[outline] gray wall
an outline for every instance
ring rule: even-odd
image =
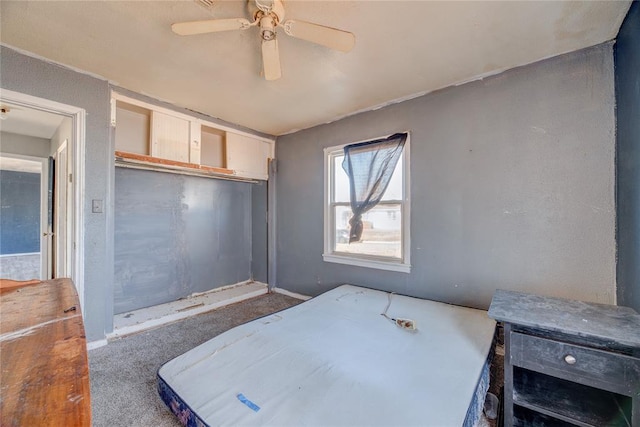
[[[267,272],[267,246],[268,242],[267,235],[267,182],[260,182],[252,185],[252,258],[252,276],[254,280],[264,283],[268,282]]]
[[[35,253],[40,253],[40,235],[41,227],[40,223],[41,211],[41,174],[37,173],[7,170],[0,170],[0,255],[12,254]],[[1,277],[12,278],[5,275],[3,267]]]
[[[620,30],[615,47],[617,118],[617,165],[618,265],[618,304],[629,306],[640,312],[640,107],[640,3],[634,2]]]
[[[84,227],[85,239],[85,284],[85,329],[89,341],[102,339],[113,329],[114,297],[114,187],[115,183],[114,148],[110,126],[110,86],[108,82],[67,68],[25,55],[5,46],[0,46],[0,87],[82,108],[86,110],[85,183]],[[241,130],[245,129],[214,118],[173,106],[117,87],[122,93],[141,100]],[[93,199],[105,200],[105,213],[91,213],[91,203]],[[249,205],[248,215],[262,216]],[[251,263],[251,248],[246,263]],[[47,153],[42,153],[46,158],[49,148],[47,144]],[[21,153],[31,155],[35,153]]]
[[[73,123],[72,119],[67,117],[63,119],[60,125],[52,137],[50,143],[50,155],[53,156],[57,153],[58,148],[67,140],[70,145],[73,137]],[[67,153],[71,153],[68,149]],[[71,158],[69,161],[73,161]]]
[[[487,309],[496,288],[607,303],[615,302],[614,111],[614,88],[612,44],[608,43],[506,72],[497,76],[440,91],[405,102],[278,138],[277,215],[277,286],[312,296],[346,282],[410,295]],[[323,148],[381,136],[407,130],[411,132],[411,274],[397,273],[323,262]]]
[[[251,249],[252,245],[251,206],[252,184],[150,171],[128,169],[117,167],[115,175],[115,314],[176,300],[196,292],[203,292],[214,288],[251,279]]]
[[[5,153],[44,158],[49,157],[51,141],[48,139],[29,136],[5,132],[0,132],[0,152]]]
[[[85,327],[88,341],[105,338],[105,331],[110,331],[112,327],[113,303],[113,294],[109,292],[113,278],[113,233],[111,215],[111,181],[113,165],[113,150],[110,146],[109,132],[110,100],[110,91],[108,82],[56,65],[24,55],[4,46],[0,46],[0,84],[2,88],[35,96],[86,109],[85,179],[84,232],[85,263],[84,270],[85,304],[83,308],[85,315]],[[92,199],[101,199],[106,201],[107,213],[93,214],[90,208]]]

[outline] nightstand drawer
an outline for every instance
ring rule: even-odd
[[[583,384],[630,396],[637,394],[640,390],[640,360],[627,356],[551,340],[534,336],[512,332],[510,336],[510,361],[514,365]]]

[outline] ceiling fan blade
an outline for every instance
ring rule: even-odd
[[[281,76],[281,70],[277,39],[274,38],[270,40],[263,40],[262,45],[262,50],[263,66],[264,76],[266,80],[278,80]]]
[[[223,19],[209,20],[174,23],[171,27],[173,32],[179,35],[189,35],[236,30],[243,30],[248,28],[252,25],[249,20],[242,18],[234,18],[230,19]]]
[[[303,21],[289,20],[282,25],[287,35],[301,39],[340,51],[345,52],[349,52],[355,44],[355,35],[349,32]]]
[[[259,21],[260,29],[260,37],[262,41],[262,49],[263,69],[265,80],[278,80],[281,76],[281,69],[279,57],[278,45],[276,35],[274,18],[270,14],[262,16]]]

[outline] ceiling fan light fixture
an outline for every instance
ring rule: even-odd
[[[267,41],[268,41],[272,40],[276,38],[276,34],[275,31],[266,29],[264,29],[263,31],[262,29],[261,36],[262,40]]]
[[[249,15],[253,18],[253,22],[243,18],[227,19],[220,19],[175,23],[171,27],[173,32],[179,35],[191,35],[236,30],[245,30],[254,26],[259,26],[263,64],[263,74],[266,80],[275,80],[281,77],[281,72],[276,27],[283,27],[285,34],[292,37],[304,40],[339,51],[346,52],[350,51],[355,43],[355,35],[349,32],[304,21],[284,21],[285,13],[283,0],[247,0],[247,8]]]

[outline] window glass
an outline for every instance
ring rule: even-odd
[[[408,218],[405,214],[405,203],[408,203],[405,186],[408,181],[404,175],[407,161],[406,146],[397,164],[388,186],[379,204],[363,214],[363,233],[360,241],[349,243],[350,220],[353,214],[350,205],[350,190],[349,177],[341,166],[345,156],[342,147],[327,149],[327,193],[326,197],[327,203],[325,224],[328,228],[325,232],[325,260],[335,262],[380,268],[386,268],[380,264],[392,264],[400,267],[387,269],[409,272],[408,255],[408,245],[405,241],[408,237]]]
[[[349,179],[347,174],[342,167],[342,163],[344,159],[344,155],[336,155],[334,158],[334,164],[333,168],[334,176],[334,180],[335,202],[350,202],[350,188]]]
[[[402,256],[402,212],[400,204],[380,204],[363,215],[364,230],[360,241],[349,243],[349,225],[348,221],[351,216],[351,210],[349,206],[335,206],[336,229],[335,252],[394,258],[399,260]]]
[[[385,193],[382,198],[383,201],[388,200],[403,200],[403,156],[401,156],[398,162]]]

